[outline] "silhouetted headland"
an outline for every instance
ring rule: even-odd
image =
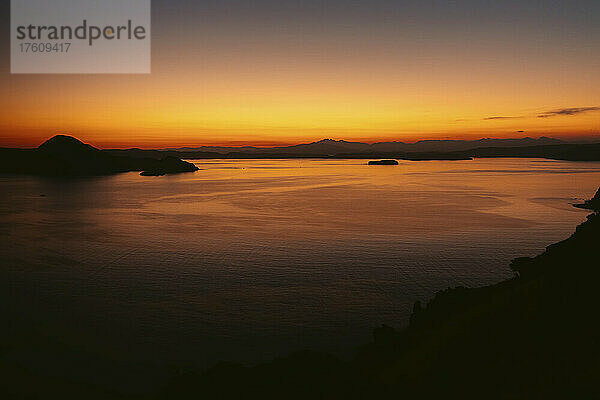
[[[78,176],[101,175],[134,171],[142,171],[142,175],[161,175],[173,173],[190,172],[198,170],[194,165],[178,158],[166,155],[162,158],[140,157],[134,157],[124,154],[117,156],[84,143],[71,136],[57,135],[48,140],[35,149],[0,149],[0,172],[52,176]]]
[[[575,207],[592,210],[596,211],[600,211],[600,187],[592,199],[588,200],[587,200],[582,204],[576,204]]]
[[[400,163],[396,160],[379,160],[377,161],[370,161],[369,160],[368,165],[397,165]]]
[[[516,259],[510,264],[516,276],[498,284],[477,288],[458,287],[440,292],[425,307],[419,302],[415,303],[409,326],[401,331],[385,326],[375,329],[373,341],[361,347],[356,356],[347,361],[324,353],[305,351],[252,367],[230,364],[221,364],[204,373],[183,372],[174,378],[164,392],[164,398],[195,398],[200,395],[224,398],[465,398],[525,399],[538,398],[598,398],[600,371],[600,324],[598,320],[600,270],[595,250],[600,238],[600,214],[596,212],[588,217],[570,238],[550,246],[537,257]]]
[[[145,176],[160,176],[173,173],[186,172],[193,172],[199,169],[192,164],[175,157],[167,156],[162,159],[158,162],[148,166],[144,170],[140,175]]]

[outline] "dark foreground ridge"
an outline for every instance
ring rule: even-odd
[[[132,157],[125,154],[118,156],[84,143],[71,136],[57,135],[48,140],[35,149],[0,149],[0,173],[12,173],[51,176],[83,176],[112,174],[121,172],[142,171],[142,175],[162,175],[171,173],[190,172],[198,170],[194,165],[171,156],[165,155],[161,158],[141,157]]]
[[[600,187],[592,199],[588,200],[587,200],[582,204],[576,204],[575,207],[592,210],[598,212],[600,212]]]
[[[351,360],[343,360],[325,353],[304,351],[255,366],[220,364],[204,372],[188,367],[168,368],[136,362],[127,363],[127,370],[111,376],[119,355],[106,348],[87,350],[78,341],[54,341],[34,332],[36,328],[10,336],[11,319],[0,333],[0,393],[4,398],[91,399],[141,398],[146,399],[359,399],[412,398],[422,399],[489,398],[495,399],[600,398],[600,325],[598,321],[600,272],[596,247],[600,238],[600,214],[597,207],[567,240],[551,245],[538,257],[516,259],[511,263],[515,277],[494,285],[478,288],[454,288],[440,292],[425,307],[416,302],[408,328],[399,331],[387,326],[375,329],[373,340],[361,347]],[[94,382],[82,377],[70,361],[69,354],[75,354],[78,361],[97,371]],[[142,378],[149,390],[143,393],[123,389],[134,375]],[[52,366],[51,372],[42,372],[47,364]]]
[[[534,258],[520,258],[513,261],[514,278],[491,286],[479,288],[454,288],[439,293],[424,307],[417,301],[409,326],[400,332],[386,326],[375,329],[372,343],[364,345],[352,360],[344,361],[323,353],[301,352],[253,367],[225,364],[217,366],[202,374],[182,374],[171,382],[164,392],[164,398],[299,398],[492,398],[598,398],[600,373],[600,324],[597,318],[600,299],[597,293],[600,282],[600,266],[595,249],[600,239],[600,214],[594,213],[587,218],[570,238],[548,247],[545,252]]]

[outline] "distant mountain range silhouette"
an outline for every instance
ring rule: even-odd
[[[325,139],[315,142],[291,146],[268,148],[246,147],[212,147],[148,150],[136,148],[120,150],[114,149],[100,150],[71,136],[56,135],[34,149],[0,148],[0,173],[8,173],[59,176],[75,176],[100,175],[133,171],[139,171],[145,176],[197,171],[196,167],[183,159],[290,158],[324,158],[408,160],[468,160],[474,158],[498,157],[541,158],[576,161],[600,161],[600,143],[574,144],[546,137],[514,139],[444,140],[425,140],[410,144],[399,142],[384,142],[371,144],[341,140]]]
[[[199,169],[192,164],[169,155],[164,155],[160,158],[144,157],[132,157],[125,154],[117,156],[84,143],[74,137],[63,135],[58,135],[51,138],[35,149],[0,149],[0,172],[55,176],[78,176],[101,175],[123,172],[136,171],[141,171],[143,175],[162,175],[172,173],[191,172]]]
[[[332,155],[339,154],[378,152],[446,152],[464,150],[485,147],[508,147],[563,144],[561,140],[545,137],[537,139],[527,137],[518,139],[490,139],[486,138],[475,140],[423,140],[412,143],[406,143],[398,141],[372,143],[354,142],[342,140],[324,139],[310,143],[269,148],[265,148],[249,146],[239,147],[208,146],[176,148],[171,148],[166,150],[182,151],[186,152],[195,151],[217,152],[223,154],[232,153],[258,153],[311,154],[328,154]]]
[[[325,139],[310,143],[279,147],[263,148],[247,146],[239,147],[205,146],[193,148],[188,147],[172,149],[154,150],[131,149],[125,150],[106,150],[112,154],[124,154],[141,157],[160,157],[166,154],[185,159],[218,158],[353,158],[366,159],[373,158],[415,160],[466,160],[476,157],[529,157],[581,161],[593,161],[600,160],[600,143],[580,144],[569,143],[556,139],[545,137],[537,139],[527,137],[519,139],[442,140],[424,140],[414,143],[392,142],[369,143],[353,142],[341,140]]]

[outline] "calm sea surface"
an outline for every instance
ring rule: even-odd
[[[197,160],[198,172],[173,176],[141,177],[136,173],[72,180],[59,180],[0,175],[0,281],[2,318],[15,330],[29,327],[55,340],[79,343],[82,352],[111,352],[150,360],[191,360],[201,367],[222,360],[253,362],[307,347],[343,354],[354,345],[369,340],[372,328],[384,323],[397,327],[405,325],[414,301],[430,299],[437,290],[455,286],[478,286],[494,283],[510,276],[509,261],[516,256],[535,256],[549,244],[568,237],[588,213],[570,206],[579,199],[591,197],[600,184],[600,164],[528,159],[485,159],[470,161],[401,162],[399,166],[366,166],[364,160]]]

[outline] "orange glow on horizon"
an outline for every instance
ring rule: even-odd
[[[187,43],[182,37],[178,47],[173,47],[167,36],[153,42],[153,62],[151,75],[11,75],[1,70],[0,83],[4,93],[0,100],[0,146],[31,147],[58,133],[70,134],[99,147],[175,147],[209,145],[239,145],[271,146],[303,143],[328,138],[367,142],[388,141],[415,141],[423,139],[476,139],[484,137],[593,137],[600,134],[600,110],[591,109],[600,105],[600,52],[588,52],[586,48],[566,50],[559,44],[537,45],[501,37],[476,38],[437,37],[429,41],[399,41],[392,37],[353,36],[348,37],[308,35],[276,39],[270,37],[220,37],[202,42],[198,52],[181,53],[181,49],[198,43]],[[551,111],[579,107],[591,110],[571,115],[559,114],[544,119],[537,116]]]

